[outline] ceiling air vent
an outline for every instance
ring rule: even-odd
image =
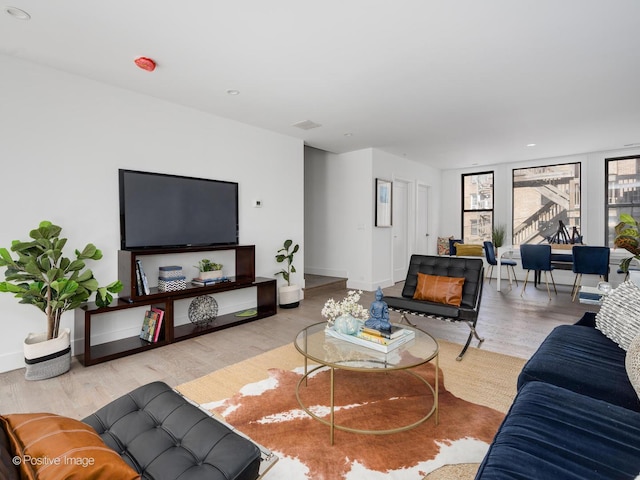
[[[291,126],[299,128],[303,130],[309,130],[315,128],[322,126],[321,125],[310,120],[306,120],[295,123]]]

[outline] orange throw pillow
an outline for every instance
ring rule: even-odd
[[[465,279],[456,277],[437,276],[418,273],[418,280],[413,299],[419,300],[423,300],[455,306],[460,306],[462,299],[462,290]]]
[[[36,413],[34,414],[11,414],[0,417],[0,421],[8,437],[15,456],[20,462],[21,478],[31,480],[54,480],[75,478],[109,480],[113,479],[128,480],[140,479],[140,475],[122,459],[118,453],[106,446],[100,436],[88,425],[78,420],[49,413]]]

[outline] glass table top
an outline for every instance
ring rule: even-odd
[[[327,322],[321,322],[309,326],[300,331],[295,338],[294,344],[297,350],[309,360],[325,365],[343,369],[360,370],[383,369],[407,369],[421,365],[433,359],[438,353],[438,344],[434,337],[419,329],[405,325],[396,325],[400,327],[414,332],[415,338],[404,344],[386,353],[333,337],[325,333]]]

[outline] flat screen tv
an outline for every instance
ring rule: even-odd
[[[121,244],[122,249],[158,248],[199,246],[238,245],[238,183],[207,179],[121,169],[119,169],[119,185]]]

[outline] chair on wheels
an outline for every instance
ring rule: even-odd
[[[581,286],[582,275],[599,275],[600,279],[604,281],[608,279],[609,270],[610,248],[603,246],[596,246],[576,245],[572,247],[573,261],[573,271],[575,275],[572,293],[572,301],[574,301]]]
[[[553,268],[551,264],[551,246],[543,244],[538,245],[530,244],[522,244],[520,249],[522,268],[527,270],[521,296],[523,295],[526,288],[530,271],[533,270],[535,276],[538,271],[544,271],[545,275],[545,281],[549,297],[551,299],[550,291],[547,274],[548,271],[551,277],[555,293],[558,294],[552,272]]]
[[[483,242],[485,254],[485,257],[489,265],[487,276],[490,284],[493,268],[493,267],[497,265],[497,260],[495,254],[495,249],[493,243],[490,241]],[[506,266],[509,280],[511,284],[511,273],[513,273],[513,278],[518,286],[518,283],[514,268],[517,264],[516,261],[509,259],[501,259],[501,266]],[[498,272],[499,276],[502,272]],[[509,267],[512,267],[510,272]]]

